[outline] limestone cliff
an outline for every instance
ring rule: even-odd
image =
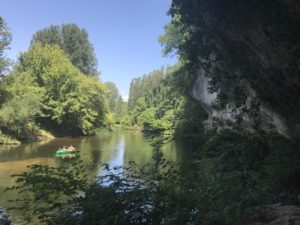
[[[267,132],[276,132],[288,137],[288,132],[285,120],[270,108],[267,107],[257,96],[254,90],[247,86],[247,94],[246,104],[241,108],[237,107],[233,100],[228,102],[223,106],[221,107],[217,97],[219,92],[211,92],[209,88],[209,83],[208,79],[205,75],[205,70],[201,69],[198,73],[192,89],[191,94],[201,105],[205,110],[208,115],[208,120],[204,121],[204,126],[208,129],[229,129],[234,128],[249,132],[256,132],[260,130]],[[232,86],[226,88],[234,90],[235,86],[233,83]],[[255,113],[253,113],[254,109],[256,105]]]
[[[173,11],[181,13],[180,22],[186,26],[185,31],[189,33],[188,38],[184,39],[179,47],[180,51],[187,60],[197,75],[192,90],[192,95],[200,102],[209,115],[207,126],[220,128],[233,127],[250,131],[262,130],[267,132],[274,131],[288,136],[299,135],[300,127],[300,15],[300,2],[296,0],[268,0],[262,1],[230,0],[226,1],[218,0],[205,0],[193,1],[179,1]],[[193,7],[187,7],[193,3]]]

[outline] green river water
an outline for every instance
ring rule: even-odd
[[[25,143],[18,146],[0,146],[0,208],[5,208],[9,206],[8,199],[17,198],[16,193],[3,192],[3,189],[14,184],[14,180],[11,175],[25,171],[27,166],[33,164],[41,164],[55,166],[59,166],[68,162],[55,157],[55,152],[60,146],[72,144],[77,149],[79,149],[82,159],[89,169],[90,178],[92,179],[101,172],[99,162],[103,162],[115,166],[117,165],[124,166],[130,161],[134,161],[139,165],[144,165],[152,162],[152,149],[146,137],[141,133],[130,131],[117,130],[112,133],[98,135],[90,137],[64,138],[58,138],[47,141],[40,141]],[[168,160],[178,162],[180,162],[185,156],[183,148],[187,148],[187,146],[183,146],[179,143],[171,142],[166,145],[162,149],[164,157]],[[16,218],[18,215],[11,215]]]

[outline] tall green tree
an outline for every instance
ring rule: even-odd
[[[115,114],[116,112],[116,122],[119,123],[120,123],[122,118],[126,112],[126,109],[127,103],[123,101],[122,95],[121,97],[120,95],[117,99],[116,104],[116,109]]]
[[[109,92],[107,94],[108,101],[109,107],[112,112],[115,112],[116,111],[117,101],[120,96],[119,92],[116,86],[113,82],[105,82],[105,86],[108,88]]]
[[[138,78],[136,78],[131,81],[129,97],[129,109],[128,109],[131,119],[131,125],[139,129],[156,133],[164,132],[165,133],[175,132],[178,137],[185,137],[187,133],[200,133],[203,131],[202,126],[202,122],[206,117],[204,110],[200,107],[199,103],[194,101],[188,96],[187,91],[190,86],[191,81],[182,62],[179,62],[175,65],[164,69],[156,70],[148,74]]]
[[[128,110],[131,111],[133,110],[135,106],[137,101],[140,97],[144,97],[147,106],[150,107],[159,105],[162,100],[163,100],[166,89],[166,85],[162,84],[167,74],[165,69],[161,67],[161,69],[156,70],[148,74],[146,74],[141,77],[135,78],[131,81],[129,94],[128,105]]]
[[[4,79],[1,90],[5,99],[5,107],[0,113],[0,121],[5,128],[11,124],[15,124],[17,128],[19,123],[26,123],[23,127],[34,118],[33,122],[36,122],[43,127],[52,131],[59,135],[82,134],[89,134],[99,127],[104,126],[105,122],[105,115],[107,111],[107,105],[105,97],[106,87],[95,77],[88,77],[82,74],[70,61],[63,51],[56,45],[44,45],[36,44],[20,56],[20,59],[15,71]],[[21,111],[15,109],[16,114],[15,118],[21,118],[20,120],[13,120],[9,114],[14,106],[21,104],[26,108],[23,110],[24,114],[20,115]],[[26,104],[26,99],[35,99],[36,101],[31,104]],[[30,105],[33,109],[27,110]]]
[[[52,25],[49,27],[40,30],[35,33],[32,38],[31,42],[31,46],[32,46],[39,42],[43,45],[50,44],[55,44],[65,51],[73,65],[80,69],[81,72],[88,76],[94,76],[98,74],[97,69],[97,60],[94,51],[93,46],[89,40],[87,30],[79,28],[76,24],[62,24],[61,26],[57,26]]]
[[[123,115],[124,115],[126,110],[125,107],[126,103],[123,101],[122,97],[119,92],[119,91],[116,86],[113,82],[107,82],[105,83],[104,83],[108,90],[106,97],[108,99],[108,103],[109,109],[112,114],[113,119],[114,117],[114,122],[119,123],[121,122],[121,119]]]
[[[3,18],[0,15],[0,76],[3,76],[3,74],[8,65],[8,62],[5,56],[4,51],[8,49],[9,47],[10,41],[11,43],[12,36],[8,29],[8,28]]]
[[[36,84],[34,84],[34,77],[32,77],[30,73],[26,72],[22,72],[20,73],[16,71],[6,76],[1,83],[0,88],[1,95],[3,104],[0,109],[0,128],[2,132],[10,136],[14,137],[18,139],[25,139],[30,138],[35,135],[39,128],[35,125],[35,119],[41,111],[41,104],[40,104],[45,92],[43,88],[40,87]]]

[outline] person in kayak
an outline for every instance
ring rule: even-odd
[[[72,151],[76,149],[71,145],[67,147],[67,150]]]

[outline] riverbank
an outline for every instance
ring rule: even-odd
[[[37,135],[34,135],[36,136],[32,139],[37,140],[50,140],[56,138],[53,134],[45,130],[41,129],[40,129]]]
[[[11,136],[4,134],[0,131],[0,145],[19,145],[23,142],[21,141],[40,141],[51,140],[55,138],[57,138],[49,132],[45,130],[41,129],[37,132],[37,134],[30,137],[25,138],[21,140],[17,140],[17,139]]]
[[[0,132],[0,144],[7,145],[19,145],[21,142],[16,139],[13,138],[9,136],[5,135]]]

